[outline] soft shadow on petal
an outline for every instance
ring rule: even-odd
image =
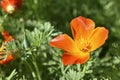
[[[64,50],[70,52],[78,52],[79,50],[76,45],[76,43],[72,40],[71,36],[70,38],[67,34],[63,34],[61,35],[60,35],[56,37],[52,40],[50,42],[50,46],[56,47]]]
[[[62,56],[62,61],[64,65],[70,65],[75,63],[75,62],[78,58],[78,56],[75,56],[67,52],[64,52]]]
[[[103,27],[98,27],[95,29],[94,30],[89,37],[89,39],[91,47],[91,51],[92,51],[98,48],[103,45],[108,37],[108,30]]]
[[[63,56],[62,57],[62,61],[64,65],[78,64],[82,64],[86,62],[86,60],[87,62],[90,57],[89,53],[85,53],[81,54],[80,53],[76,54],[71,54],[67,52],[64,52]]]
[[[75,61],[75,64],[82,64],[86,62],[87,62],[90,57],[90,54],[88,53],[84,53],[80,58]]]
[[[78,39],[82,37],[84,38],[88,37],[89,33],[94,29],[95,25],[95,24],[91,19],[85,18],[81,16],[78,17],[73,19],[70,24],[71,24],[71,28],[74,39]]]

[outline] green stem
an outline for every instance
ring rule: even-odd
[[[33,69],[30,64],[26,61],[25,61],[29,68],[32,73],[32,75],[34,79],[34,80],[38,80],[36,78],[36,76]]]
[[[86,67],[88,66],[84,65],[83,69],[81,73],[82,73],[81,80],[83,78],[86,72]]]
[[[86,68],[86,65],[85,65],[82,71],[85,75]]]
[[[1,20],[0,22],[0,26],[3,24],[5,19],[7,18],[8,14],[5,14]]]
[[[0,80],[5,79],[5,76],[1,68],[1,65],[0,67]]]
[[[35,68],[38,80],[41,80],[41,76],[40,78],[41,75],[38,67],[36,63],[36,61],[34,55],[32,56],[33,62],[33,64]]]

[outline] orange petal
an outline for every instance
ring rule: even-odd
[[[108,37],[108,30],[103,27],[99,27],[95,29],[94,29],[89,38],[90,43],[91,47],[91,51],[92,51],[98,48],[105,43],[105,41]]]
[[[78,56],[75,56],[69,53],[65,52],[64,53],[62,56],[62,61],[64,65],[70,65],[75,63],[75,62],[78,58]]]
[[[2,36],[6,37],[4,36],[9,36],[9,32],[7,31],[3,31],[2,34]]]
[[[22,0],[2,0],[0,4],[1,5],[3,10],[8,13],[12,13],[9,11],[9,6],[13,7],[15,10],[13,12],[17,10],[17,9],[21,7],[22,3]]]
[[[82,64],[86,62],[90,57],[89,53],[85,53],[81,54],[82,53],[74,54],[69,54],[71,53],[64,52],[63,56],[62,57],[62,61],[64,65],[78,64]]]
[[[11,35],[10,36],[8,31],[7,31],[3,31],[2,34],[3,38],[4,36],[5,42],[9,42],[13,40],[14,39]]]
[[[86,38],[93,29],[94,29],[95,25],[95,24],[91,19],[85,18],[81,16],[78,17],[72,20],[70,24],[71,24],[71,28],[73,36],[75,39],[78,39],[82,37],[82,38]]]
[[[7,56],[6,60],[0,60],[0,64],[5,65],[11,61],[13,60],[13,56],[12,55],[8,55],[10,56]]]
[[[73,41],[71,37],[70,38],[67,34],[63,34],[61,35],[60,35],[56,37],[52,40],[51,40],[50,44],[51,46],[59,48],[69,52],[78,52],[79,50],[76,45],[74,41]]]
[[[87,62],[90,57],[89,53],[84,53],[84,55],[82,55],[82,57],[77,60],[76,60],[75,64],[82,64],[86,62]]]

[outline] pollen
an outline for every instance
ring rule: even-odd
[[[86,47],[81,49],[82,52],[89,52],[91,48],[90,44],[89,46],[88,44]]]
[[[15,10],[14,6],[10,5],[8,5],[7,8],[7,12],[8,12],[12,14]]]
[[[81,38],[77,43],[80,51],[85,52],[90,52],[91,48],[89,41],[85,39]]]

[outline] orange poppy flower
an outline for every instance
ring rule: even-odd
[[[10,35],[8,31],[4,31],[3,30],[2,35],[4,38],[5,39],[4,42],[10,42],[15,39]]]
[[[5,31],[3,31],[2,34],[4,38],[5,39],[1,48],[0,49],[0,64],[5,65],[14,59],[11,52],[7,52],[5,51],[6,47],[6,43],[9,42],[10,42],[15,39],[10,35],[9,36],[9,32]]]
[[[14,13],[16,10],[20,8],[22,4],[22,0],[2,0],[1,3],[2,9],[6,12],[10,14]]]
[[[106,40],[108,37],[108,31],[107,29],[103,27],[99,27],[95,28],[95,23],[90,19],[80,16],[76,18],[71,21],[71,24],[70,22],[73,38],[73,39],[66,34],[62,34],[54,38],[54,39],[50,41],[50,44],[51,46],[59,48],[65,51],[62,56],[62,60],[64,64],[64,65],[77,64],[82,64],[86,62],[90,57],[90,52],[95,50],[104,44]]]
[[[0,59],[1,57],[0,64],[5,65],[14,59],[12,55],[8,55],[8,53],[4,53],[5,55],[7,55],[5,59],[1,58],[3,57],[1,56]],[[9,54],[11,54],[10,52]],[[1,54],[1,51],[0,53]],[[3,53],[2,53],[2,54],[3,54]]]

